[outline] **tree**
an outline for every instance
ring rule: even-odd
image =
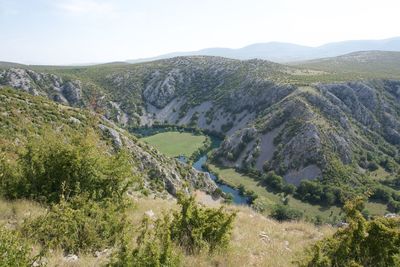
[[[274,208],[271,214],[271,217],[279,221],[286,221],[295,220],[299,220],[303,217],[303,213],[302,212],[289,207],[288,205],[277,204]]]
[[[270,186],[274,189],[278,191],[282,191],[284,184],[283,178],[275,173],[274,171],[271,171],[262,177],[262,181],[265,185],[269,185]]]

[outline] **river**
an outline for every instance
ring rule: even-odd
[[[207,159],[207,155],[203,155],[195,162],[192,165],[196,170],[207,173],[210,177],[211,179],[215,181],[217,185],[223,192],[227,194],[231,194],[233,197],[233,203],[240,205],[248,205],[248,198],[239,194],[239,190],[225,184],[217,182],[217,177],[213,173],[206,170],[203,166],[206,163]],[[183,162],[186,162],[186,159],[183,157],[179,157],[178,159]]]

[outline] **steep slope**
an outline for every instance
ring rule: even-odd
[[[5,84],[33,93],[42,94],[61,102],[93,109],[126,128],[167,124],[197,127],[226,137],[215,155],[215,160],[224,165],[234,167],[260,175],[264,172],[272,170],[283,176],[287,182],[298,185],[304,180],[313,179],[325,184],[338,186],[347,191],[363,191],[376,185],[370,174],[368,165],[379,164],[390,174],[394,174],[399,166],[400,119],[399,92],[400,82],[389,77],[397,78],[400,73],[386,74],[381,70],[371,73],[362,80],[358,80],[354,77],[347,82],[348,76],[329,70],[291,67],[261,60],[242,61],[215,57],[181,57],[140,64],[60,69],[42,67],[31,70],[10,68],[0,72],[0,84]],[[362,71],[355,69],[353,74],[361,75]],[[81,96],[71,100],[70,95]]]
[[[174,195],[179,190],[188,190],[201,189],[211,192],[216,188],[215,184],[205,175],[196,171],[192,168],[182,164],[175,160],[167,158],[154,149],[136,139],[110,121],[92,112],[57,104],[40,97],[33,97],[25,93],[2,89],[0,93],[1,104],[0,109],[0,149],[11,158],[14,153],[23,147],[27,140],[33,135],[41,135],[49,131],[66,136],[70,133],[82,134],[93,128],[100,143],[104,143],[111,151],[115,149],[127,149],[132,156],[132,167],[134,171],[144,181],[144,187],[162,193],[164,189]]]

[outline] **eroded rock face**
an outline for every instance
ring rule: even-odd
[[[34,95],[40,95],[45,96],[57,102],[69,105],[76,106],[80,105],[82,98],[82,90],[80,81],[65,81],[60,77],[53,74],[41,73],[26,69],[13,68],[1,71],[0,72],[0,86],[8,86],[25,91]]]
[[[257,60],[241,61],[212,57],[179,57],[145,64],[137,64],[121,69],[113,69],[102,77],[91,77],[101,88],[96,99],[107,118],[127,127],[157,123],[163,123],[194,126],[225,135],[225,139],[217,153],[223,159],[222,163],[232,166],[256,168],[262,172],[264,164],[282,175],[298,172],[311,166],[315,166],[323,172],[327,162],[334,158],[345,164],[354,163],[358,156],[372,150],[390,158],[399,153],[397,146],[400,142],[400,81],[386,80],[310,84],[300,87],[271,79],[277,74],[285,76],[285,67],[270,62]],[[34,71],[15,68],[0,71],[0,85],[8,85],[35,94],[41,94],[62,103],[70,105],[78,105],[83,102],[82,97],[88,94],[84,85],[76,81],[68,81],[56,75],[39,73]],[[163,180],[172,193],[177,186],[172,174]],[[87,107],[91,104],[83,103]]]
[[[183,78],[181,73],[180,73],[179,69],[175,69],[164,75],[163,75],[158,71],[153,72],[150,76],[150,80],[146,83],[145,88],[143,92],[143,96],[146,102],[150,103],[159,108],[163,107],[171,101],[175,95],[177,89],[176,87],[183,82]]]
[[[240,155],[245,149],[250,142],[257,136],[257,130],[253,127],[245,128],[238,131],[233,135],[226,138],[222,143],[220,147],[217,152],[217,156],[229,161],[237,161]]]
[[[0,77],[1,85],[8,85],[14,88],[20,89],[34,95],[39,95],[39,93],[35,88],[32,83],[32,81],[29,75],[33,71],[28,71],[24,69],[21,69],[13,68],[8,70],[4,70],[0,72]]]
[[[120,135],[115,129],[108,127],[102,124],[100,124],[99,127],[103,132],[105,134],[112,139],[113,143],[114,146],[118,149],[120,149],[123,145]]]
[[[81,99],[81,85],[80,81],[77,81],[73,82],[66,82],[61,88],[61,92],[63,95],[68,101],[70,103],[74,105],[78,103]]]
[[[400,144],[400,120],[398,116],[398,108],[396,103],[399,99],[399,90],[400,82],[392,81],[388,81],[355,82],[320,85],[318,86],[324,95],[326,95],[332,99],[332,95],[336,97],[334,104],[340,107],[341,112],[371,130],[383,136],[391,144]]]

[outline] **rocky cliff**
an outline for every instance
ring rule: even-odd
[[[307,69],[290,67],[262,60],[243,61],[212,57],[181,57],[160,61],[114,67],[92,67],[76,69],[46,70],[50,72],[26,69],[7,69],[0,72],[0,84],[7,85],[27,91],[33,94],[45,95],[54,100],[71,105],[81,105],[95,110],[122,127],[135,127],[158,124],[188,125],[225,135],[225,139],[215,156],[222,164],[250,170],[266,171],[273,170],[284,176],[287,181],[297,185],[304,179],[331,179],[332,162],[351,169],[354,175],[362,175],[371,161],[390,161],[397,166],[399,161],[400,125],[400,81],[383,79],[337,82],[327,79],[326,73]]]

